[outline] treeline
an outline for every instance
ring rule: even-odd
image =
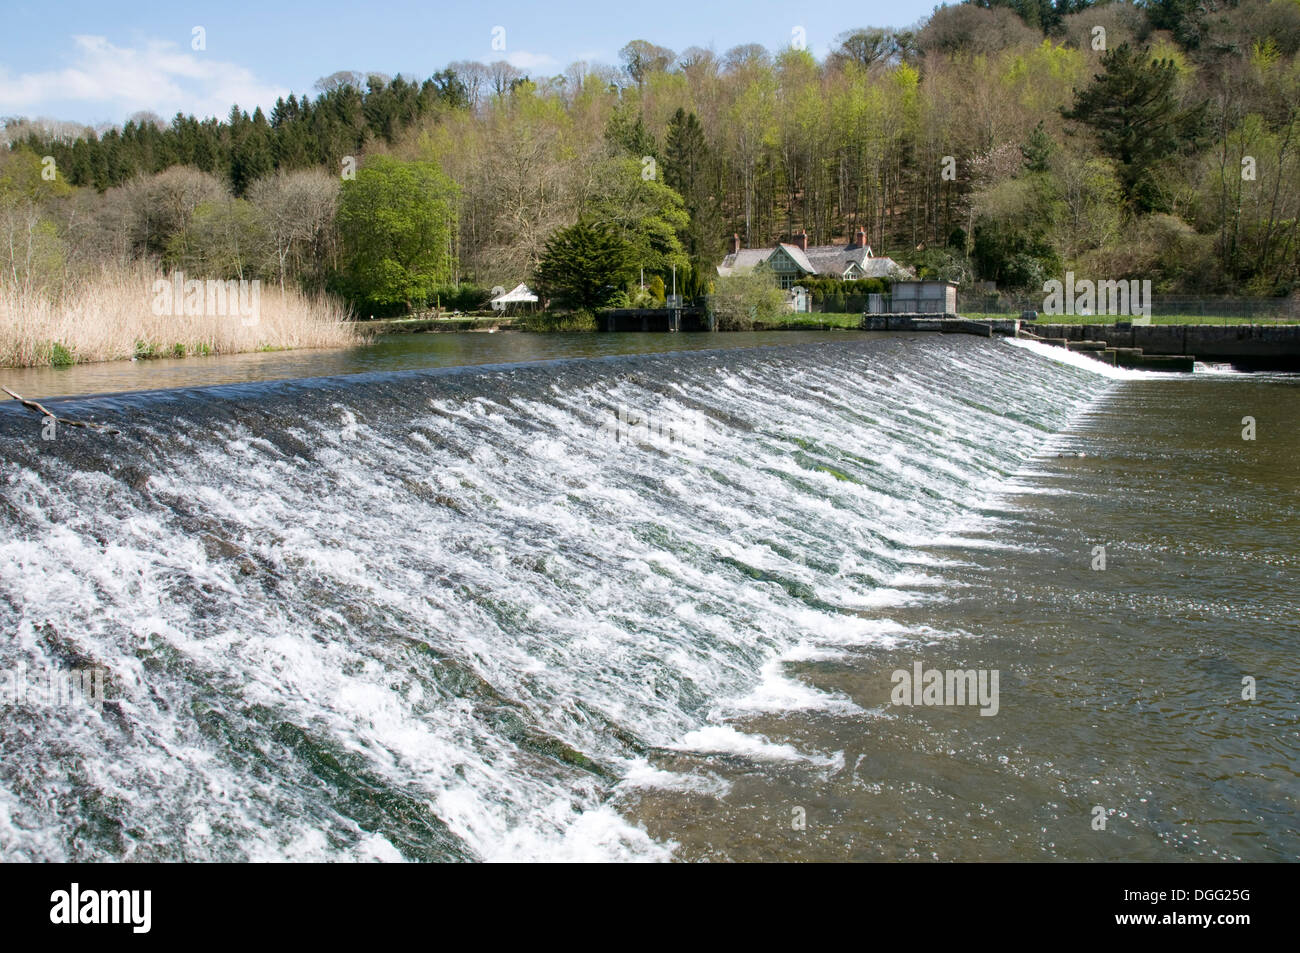
[[[550,241],[580,223],[597,224],[617,242],[619,288],[600,287],[630,302],[660,298],[675,271],[679,293],[706,291],[733,232],[748,246],[766,245],[806,229],[811,244],[841,242],[862,227],[874,249],[930,275],[1030,289],[1067,269],[1108,278],[1150,278],[1160,292],[1286,294],[1300,282],[1300,2],[1293,0],[1158,0],[1096,4],[1072,0],[984,0],[940,9],[912,30],[856,29],[839,36],[830,55],[819,61],[808,50],[744,45],[722,53],[694,47],[678,53],[638,39],[622,49],[620,67],[576,64],[557,77],[528,77],[505,64],[456,63],[423,84],[336,74],[314,101],[286,99],[266,119],[234,110],[227,122],[130,123],[119,133],[72,138],[19,129],[7,167],[54,158],[59,181],[37,183],[27,219],[15,218],[0,168],[0,205],[32,235],[43,236],[46,263],[111,252],[226,272],[243,269],[344,294],[363,314],[442,302],[464,282],[482,288],[536,279]],[[274,227],[270,197],[310,171],[333,196]],[[159,177],[210,176],[176,198]],[[358,156],[356,178],[342,178],[340,162]],[[153,201],[183,213],[161,221]]]
[[[35,123],[13,123],[5,132],[12,148],[25,148],[40,155],[52,157],[68,184],[104,190],[176,165],[190,166],[225,179],[235,194],[242,196],[254,181],[272,172],[323,166],[336,174],[347,157],[357,158],[370,144],[391,143],[419,120],[469,105],[467,88],[451,71],[445,70],[418,84],[377,74],[338,73],[317,82],[321,92],[314,100],[294,95],[277,100],[268,117],[259,107],[251,114],[233,105],[225,122],[178,114],[168,124],[153,114],[136,115],[120,129],[110,129],[99,135],[88,129],[69,135],[65,124],[58,137]]]

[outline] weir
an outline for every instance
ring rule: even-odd
[[[0,408],[0,565],[0,668],[101,668],[113,690],[102,706],[10,707],[0,746],[0,812],[17,822],[0,834],[6,860],[661,859],[670,849],[623,816],[620,805],[645,778],[675,777],[647,760],[706,736],[742,737],[717,714],[767,710],[790,694],[774,663],[808,640],[843,638],[861,646],[878,636],[859,611],[948,524],[976,515],[983,499],[1110,382],[1098,375],[975,337],[902,335],[833,343],[364,375],[57,401],[60,414],[110,423],[120,434],[71,427],[43,442],[39,415],[11,403]],[[631,441],[609,431],[621,406],[637,417],[678,422],[671,441]],[[707,790],[707,776],[675,780]]]

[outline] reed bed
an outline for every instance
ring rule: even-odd
[[[0,285],[0,366],[42,366],[154,357],[177,357],[267,350],[340,347],[361,343],[366,335],[351,319],[346,306],[327,296],[314,296],[262,282],[256,323],[245,317],[231,304],[227,313],[184,314],[183,304],[176,302],[171,313],[154,314],[155,282],[166,276],[145,267],[121,270],[106,269],[72,281],[57,295]]]

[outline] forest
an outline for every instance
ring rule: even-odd
[[[1067,270],[1104,279],[1150,279],[1158,293],[1277,296],[1295,293],[1300,272],[1300,0],[1148,0],[1102,3],[1079,0],[983,0],[942,7],[910,29],[854,27],[840,35],[824,59],[798,47],[670,50],[639,38],[626,44],[617,64],[576,63],[557,76],[530,76],[505,63],[452,62],[424,81],[344,71],[317,81],[315,95],[288,96],[266,113],[233,106],[225,120],[138,114],[120,127],[95,130],[49,120],[6,120],[0,154],[0,265],[12,311],[22,295],[56,298],[94,272],[140,268],[222,279],[254,278],[305,294],[334,296],[361,317],[434,307],[478,308],[491,287],[532,280],[563,297],[561,257],[579,246],[602,256],[616,291],[585,304],[661,299],[670,274],[689,296],[711,291],[728,238],[761,247],[806,229],[810,245],[839,242],[862,227],[874,249],[929,276],[1031,291]]]

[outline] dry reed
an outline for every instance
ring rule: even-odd
[[[261,284],[258,321],[248,325],[232,305],[230,314],[154,314],[154,282],[165,276],[142,265],[129,269],[107,269],[72,282],[58,295],[0,287],[0,366],[40,366],[54,363],[111,361],[136,357],[188,356],[279,349],[339,347],[360,343],[365,336],[338,301],[323,295],[315,297],[267,283]],[[179,301],[173,310],[184,311]]]

